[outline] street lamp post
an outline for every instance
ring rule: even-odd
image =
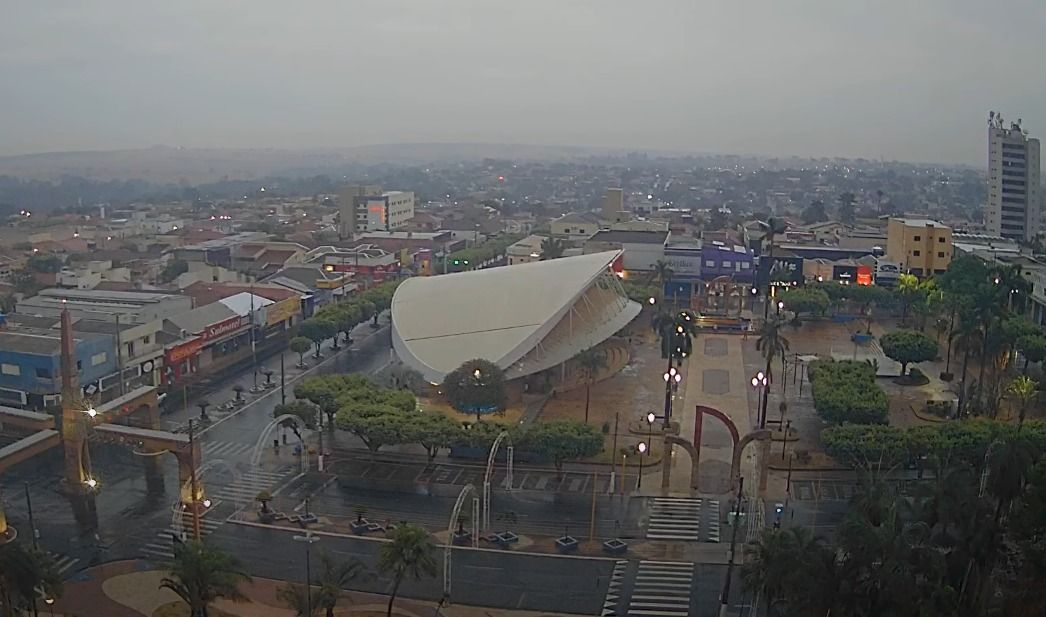
[[[312,615],[311,582],[311,553],[310,549],[312,544],[320,540],[319,536],[314,536],[310,530],[306,530],[305,536],[293,536],[293,540],[305,543],[306,571],[306,578],[305,585],[306,589],[307,615]]]
[[[674,367],[670,367],[667,372],[663,373],[663,378],[666,383],[664,410],[663,421],[663,426],[667,429],[671,417],[672,409],[672,399],[673,392],[681,381],[682,377],[681,373]]]
[[[648,444],[645,442],[641,442],[637,444],[636,449],[639,455],[639,473],[637,483],[637,490],[641,490],[644,466],[644,456],[649,448]]]
[[[758,416],[760,429],[765,428],[766,418],[765,419],[766,399],[768,392],[769,378],[760,370],[750,381],[752,386],[757,389],[758,396],[764,397],[758,400],[759,406]]]
[[[782,301],[778,301],[776,305],[777,312],[776,313],[779,317],[784,307],[784,302]]]
[[[783,437],[782,442],[782,453],[781,455],[782,461],[785,460],[787,445],[788,441],[788,437],[790,429],[791,420],[787,420],[785,424]]]

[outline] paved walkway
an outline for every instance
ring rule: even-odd
[[[66,583],[63,597],[52,606],[40,605],[40,614],[61,617],[149,617],[160,607],[179,600],[173,593],[158,587],[166,572],[147,569],[143,561],[123,561],[90,568]],[[293,617],[294,612],[284,607],[276,598],[276,591],[287,583],[269,579],[255,578],[252,583],[241,585],[240,589],[247,598],[246,602],[238,603],[222,600],[216,601],[212,607],[239,617]],[[364,613],[385,613],[388,596],[351,591],[346,593],[334,614],[344,616]],[[440,613],[446,617],[534,617],[551,614],[528,611],[516,611],[452,604],[441,608]],[[405,617],[430,617],[436,608],[433,603],[403,598],[398,598],[392,613]]]
[[[686,387],[681,400],[676,399],[673,416],[680,424],[680,437],[692,441],[695,435],[696,423],[695,407],[699,404],[719,409],[734,421],[741,437],[751,431],[752,424],[742,352],[742,337],[738,335],[719,335],[702,333],[695,340],[694,354],[685,364],[686,373],[684,380]],[[704,417],[701,443],[701,464],[699,472],[699,493],[721,495],[730,491],[729,474],[732,451],[732,441],[728,431],[716,418]],[[674,455],[670,486],[671,493],[690,494],[690,460],[686,453],[678,449]],[[747,465],[754,465],[754,449],[748,448],[742,463],[742,474],[748,476]]]

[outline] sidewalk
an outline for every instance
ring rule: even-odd
[[[89,568],[66,583],[64,595],[51,606],[40,605],[39,614],[63,617],[151,617],[158,608],[180,601],[174,593],[158,587],[166,572],[151,569],[142,561],[123,561]],[[211,606],[226,614],[241,617],[292,617],[296,614],[276,599],[277,590],[286,582],[256,577],[251,583],[241,585],[240,590],[248,599],[240,604],[222,599]],[[346,591],[334,613],[339,616],[384,614],[387,606],[388,596],[352,591]],[[494,609],[466,605],[448,604],[438,611],[446,617],[533,617],[556,614],[529,611]],[[405,598],[396,598],[393,613],[404,617],[430,617],[436,609],[436,603]]]
[[[175,432],[186,432],[188,420],[198,418],[200,414],[197,402],[206,400],[210,403],[207,414],[212,419],[212,425],[224,418],[233,415],[255,402],[279,390],[280,372],[280,352],[258,362],[258,384],[262,387],[266,380],[264,373],[267,369],[273,372],[272,388],[252,392],[254,381],[254,371],[250,365],[242,366],[217,385],[204,389],[190,387],[188,405],[180,404],[177,409],[163,415],[163,422],[166,428]],[[316,360],[314,348],[304,355],[306,368],[298,367],[298,355],[285,349],[284,373],[289,395],[293,385],[299,380],[327,363],[367,342],[372,337],[379,337],[387,333],[389,324],[384,322],[379,329],[372,329],[369,322],[360,325],[352,332],[353,342],[350,346],[339,341],[338,349],[334,351],[330,339],[321,344],[321,358]],[[245,403],[238,407],[224,410],[219,407],[235,398],[234,388],[238,385],[243,386],[242,396]]]

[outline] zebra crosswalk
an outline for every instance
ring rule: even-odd
[[[70,572],[73,568],[80,560],[69,556],[51,551],[47,551],[48,556],[52,559],[59,575],[64,578],[66,574]]]
[[[688,562],[651,561],[646,560],[639,563],[629,602],[627,616],[632,617],[688,617],[690,610],[690,598],[694,574],[694,563]]]
[[[238,474],[231,483],[225,484],[217,482],[210,483],[205,479],[205,494],[213,501],[219,500],[226,501],[241,505],[252,503],[261,491],[272,491],[277,484],[287,476],[287,468],[279,471],[269,472],[271,471],[250,470]]]
[[[216,440],[211,441],[207,441],[202,444],[202,451],[206,459],[225,458],[223,457],[236,458],[242,458],[251,453],[255,444],[249,444]]]
[[[646,538],[651,540],[674,541],[695,541],[720,542],[720,502],[716,499],[681,497],[655,497],[649,503],[649,516],[647,522]]]
[[[183,527],[172,523],[169,527],[157,533],[154,539],[143,546],[142,551],[148,558],[170,560],[174,558],[174,544],[177,537],[179,541],[184,537],[192,537],[192,522],[190,514],[183,514],[182,519]],[[225,521],[200,518],[201,537],[205,537],[217,529]]]
[[[659,497],[652,499],[646,534],[647,539],[664,540],[700,541],[700,528],[702,504],[702,499],[681,497]]]

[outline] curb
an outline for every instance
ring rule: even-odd
[[[610,561],[618,561],[619,557],[612,557],[550,553],[542,553],[530,551],[519,551],[480,547],[459,546],[435,543],[436,547],[441,549],[450,548],[456,550],[466,550],[542,557]],[[391,542],[391,539],[335,532],[315,530],[308,530],[315,535],[339,538],[353,539],[383,543]],[[228,523],[264,529],[268,529],[296,533],[304,530],[246,521],[228,520]]]

